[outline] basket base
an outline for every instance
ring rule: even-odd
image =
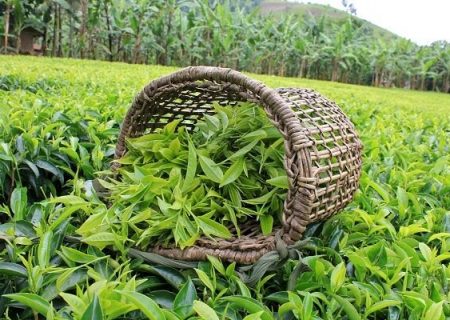
[[[241,264],[253,264],[263,255],[270,251],[275,250],[275,235],[273,233],[267,236],[243,236],[228,240],[213,240],[209,238],[202,238],[198,240],[194,246],[183,249],[172,247],[154,246],[147,251],[154,253],[173,259],[188,261],[202,261],[207,259],[207,256],[213,256],[219,258],[224,261],[231,262],[235,262]]]

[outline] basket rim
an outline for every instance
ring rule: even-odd
[[[262,107],[267,108],[278,116],[282,125],[286,127],[286,131],[291,135],[295,135],[296,139],[292,142],[293,149],[299,149],[305,141],[306,137],[302,131],[302,128],[296,116],[288,104],[279,94],[276,89],[272,89],[260,81],[253,79],[246,75],[238,71],[228,68],[205,66],[191,66],[153,80],[142,89],[135,98],[124,120],[116,146],[115,155],[115,159],[121,158],[126,151],[126,137],[132,123],[131,117],[135,108],[145,100],[152,96],[161,87],[179,84],[179,83],[206,80],[235,84],[247,90],[260,97],[259,101]]]

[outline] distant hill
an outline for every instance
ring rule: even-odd
[[[317,18],[324,16],[338,23],[345,21],[351,15],[345,11],[326,5],[311,3],[299,3],[280,0],[265,0],[260,3],[260,9],[263,14],[272,14],[276,15],[291,14],[296,14],[300,16],[309,16],[311,15]],[[384,28],[378,26],[366,20],[354,16],[355,19],[360,22],[362,27],[366,29],[368,33],[371,33],[375,36],[383,38],[387,40],[399,39],[401,37]]]

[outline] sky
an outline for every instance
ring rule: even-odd
[[[347,0],[348,3],[353,3],[357,11],[356,15],[401,36],[411,40],[421,45],[426,45],[438,40],[445,40],[450,42],[450,0]],[[326,4],[339,9],[343,9],[342,0],[297,0],[297,2],[305,2]]]

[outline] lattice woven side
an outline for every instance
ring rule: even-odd
[[[299,120],[306,136],[309,141],[306,146],[309,151],[307,160],[312,164],[312,176],[303,179],[301,186],[312,193],[313,201],[309,220],[312,222],[328,218],[343,208],[351,201],[354,194],[357,189],[361,172],[361,154],[362,144],[352,123],[337,105],[312,90],[289,88],[281,88],[277,90],[280,94],[289,104]]]

